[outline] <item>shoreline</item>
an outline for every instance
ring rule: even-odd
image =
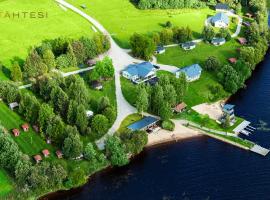
[[[174,131],[169,131],[162,129],[156,132],[157,133],[152,133],[148,135],[148,142],[146,146],[144,147],[150,147],[166,143],[173,142],[179,142],[179,141],[187,139],[204,135],[205,134],[201,131],[192,129],[184,126],[180,124],[179,120],[171,120],[174,122],[175,126],[175,127]]]

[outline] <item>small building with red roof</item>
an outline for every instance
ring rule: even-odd
[[[25,133],[26,132],[29,131],[29,125],[26,123],[21,126],[21,127]]]
[[[246,38],[240,37],[239,39],[238,37],[238,42],[242,45],[248,44],[247,43],[247,42]]]
[[[17,137],[21,134],[20,133],[19,129],[13,129],[12,132],[15,137]]]
[[[59,159],[63,158],[63,154],[62,151],[58,150],[57,149],[56,154]]]
[[[231,64],[235,64],[237,61],[237,59],[235,58],[229,58],[228,60]]]
[[[34,161],[35,159],[36,163],[40,163],[38,162],[42,161],[42,159],[41,155],[37,154],[39,155],[35,155],[34,157]]]
[[[44,156],[44,157],[48,157],[50,154],[49,150],[48,149],[44,149],[42,152]]]
[[[173,108],[174,112],[179,113],[183,112],[186,108],[188,106],[183,102],[175,106],[174,110]]]

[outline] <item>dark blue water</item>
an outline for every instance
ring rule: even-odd
[[[265,200],[270,199],[270,155],[263,157],[207,137],[199,137],[173,144],[166,145],[145,150],[142,154],[132,161],[130,165],[99,174],[92,178],[87,185],[83,187],[80,191],[66,197],[66,199],[83,200],[142,200],[140,199],[155,200],[210,200],[214,199],[223,200]],[[270,123],[270,55],[268,54],[262,64],[258,66],[251,79],[247,81],[247,88],[240,91],[231,98],[230,102],[236,105],[236,114],[252,122],[254,126],[261,126],[263,130],[258,130],[248,138],[270,148],[270,133],[268,130],[268,123]]]

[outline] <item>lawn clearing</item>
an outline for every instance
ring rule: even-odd
[[[0,169],[0,199],[5,197],[8,193],[10,193],[13,189],[12,183],[7,173],[1,168]]]
[[[236,123],[232,126],[228,128],[224,128],[214,120],[210,118],[207,121],[207,123],[204,122],[204,119],[205,115],[200,114],[192,109],[189,109],[188,111],[181,113],[178,114],[174,116],[174,118],[179,119],[184,119],[195,123],[203,126],[207,128],[216,130],[221,131],[233,133],[233,129],[237,127],[238,125],[244,121],[244,119],[237,117],[236,118]]]
[[[209,102],[214,102],[225,98],[230,95],[223,89],[221,91],[214,99],[212,93],[210,89],[210,86],[220,85],[222,89],[223,88],[218,82],[213,74],[208,72],[204,70],[201,75],[200,79],[193,82],[189,82],[188,85],[187,93],[184,97],[184,101],[188,106],[192,107],[199,104]],[[157,74],[158,77],[162,75],[175,76],[169,72],[163,71],[158,71]]]
[[[218,58],[223,64],[228,63],[228,59],[232,57],[238,57],[237,48],[241,47],[240,46],[233,38],[231,41],[225,43],[224,45],[220,46],[216,46],[209,44],[203,43],[199,43],[195,49],[188,51],[183,50],[180,46],[168,48],[166,49],[166,53],[158,55],[157,54],[157,59],[158,63],[173,65],[178,67],[182,67],[190,65],[197,63],[203,65],[206,59],[210,56],[214,56]]]
[[[54,148],[50,145],[45,142],[38,133],[35,133],[32,129],[32,128],[27,132],[23,132],[21,128],[19,127],[25,122],[17,113],[10,110],[7,105],[6,105],[2,102],[0,102],[0,120],[3,126],[8,129],[9,133],[12,134],[11,131],[14,128],[19,128],[21,133],[18,137],[11,136],[18,145],[22,151],[30,156],[37,155],[35,154],[40,154],[43,149],[49,149],[52,155],[53,153],[54,155]]]
[[[27,0],[10,0],[6,1],[0,2],[0,9],[4,12],[14,13],[23,12],[48,12],[48,18],[30,18],[29,16],[25,18],[23,16],[13,19],[1,17],[1,22],[0,27],[1,31],[0,50],[0,60],[9,68],[11,64],[11,59],[25,59],[25,58],[30,47],[38,45],[45,39],[53,39],[59,37],[79,38],[81,36],[88,36],[94,33],[89,22],[76,14],[68,10],[66,11],[51,0],[41,0],[37,1]],[[6,79],[5,74],[1,73],[0,76],[0,80]]]
[[[128,102],[132,105],[134,106],[136,102],[137,97],[136,90],[136,85],[131,82],[131,81],[123,77],[121,77],[121,87],[123,95]]]
[[[215,14],[215,11],[208,8],[204,9],[185,9],[163,10],[142,10],[138,9],[128,0],[93,0],[89,1],[81,0],[66,0],[79,8],[83,3],[88,7],[82,10],[99,21],[112,35],[115,40],[121,47],[125,48],[129,48],[129,39],[132,34],[136,32],[148,34],[154,31],[160,31],[164,25],[167,21],[171,21],[173,25],[185,27],[188,26],[193,30],[193,35],[195,38],[199,38],[204,25],[207,18]]]
[[[199,80],[192,82],[189,83],[187,92],[184,98],[184,101],[187,105],[192,107],[193,106],[203,103],[211,102],[215,101],[222,99],[230,95],[227,92],[222,89],[223,90],[219,93],[217,98],[213,99],[211,99],[213,95],[212,94],[209,86],[220,85],[213,74],[209,73],[210,72],[203,71],[201,76]]]

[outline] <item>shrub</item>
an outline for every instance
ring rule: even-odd
[[[175,125],[174,122],[173,122],[170,120],[165,120],[167,121],[163,121],[161,127],[166,130],[173,131],[175,129]]]

